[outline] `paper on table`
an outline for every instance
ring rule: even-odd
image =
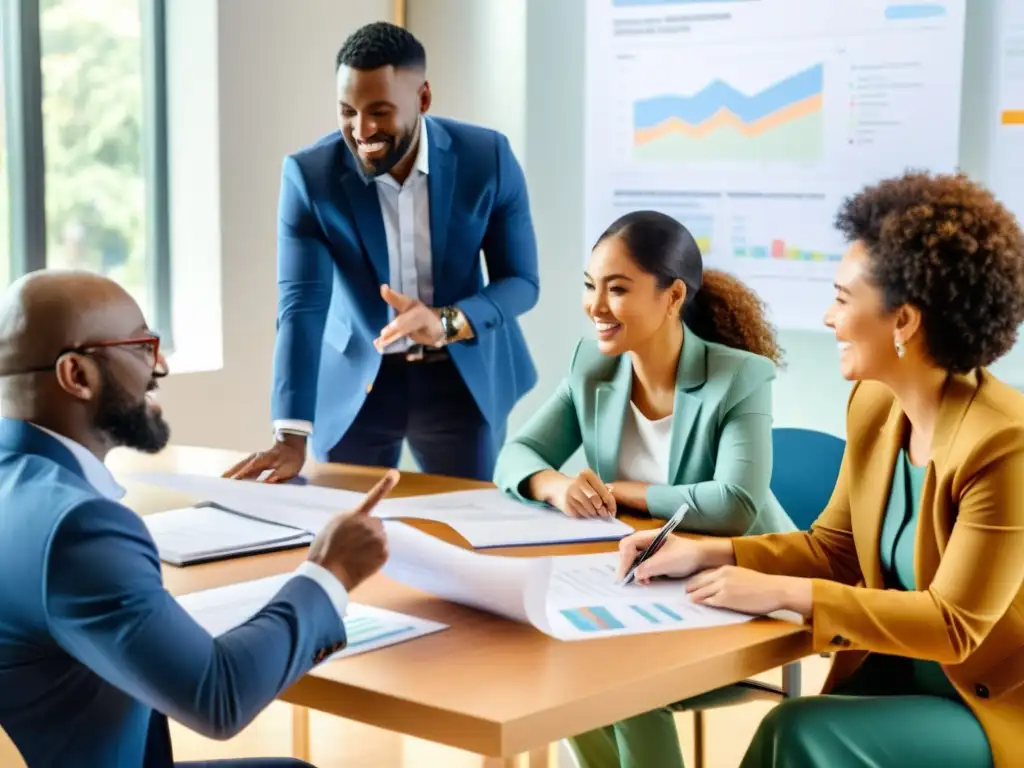
[[[381,570],[385,575],[397,581],[451,601],[497,614],[516,621],[528,622],[524,601],[531,572],[529,559],[481,555],[447,543],[400,522],[389,521],[385,523],[388,540],[389,558]],[[486,561],[486,568],[480,565],[481,559]]]
[[[531,621],[549,634],[565,640],[572,640],[629,634],[637,634],[728,625],[752,620],[751,615],[692,603],[685,588],[687,580],[662,580],[643,586],[634,582],[625,586],[620,585],[616,577],[618,555],[613,553],[553,558],[543,602],[531,603]]]
[[[408,518],[431,520],[447,524],[476,548],[535,545],[589,541],[614,541],[632,533],[632,527],[617,519],[586,520],[569,518],[557,510],[517,502],[496,489],[482,489],[400,498],[388,498],[377,505],[374,515],[385,519]],[[134,480],[175,490],[234,509],[267,521],[301,528],[316,535],[332,516],[361,502],[363,494],[345,490],[311,486],[296,486],[233,480],[217,477],[163,473],[145,473],[132,476]]]
[[[560,640],[578,640],[609,636],[721,626],[750,620],[753,616],[690,603],[683,581],[665,581],[646,586],[637,585],[619,586],[615,577],[617,553],[560,557],[526,558],[493,556],[460,549],[408,526],[388,524],[389,558],[383,573],[398,581],[437,596],[531,625]]]
[[[306,531],[270,523],[206,505],[165,511],[144,516],[143,520],[154,540],[161,559],[172,564],[181,565],[226,556],[307,544],[313,539]]]
[[[317,535],[335,515],[356,506],[363,500],[364,494],[346,490],[321,487],[262,483],[207,476],[169,473],[139,473],[130,476],[134,481],[166,488],[202,499],[265,521],[298,528]]]
[[[231,585],[182,596],[177,600],[211,635],[218,636],[246,622],[269,602],[292,574],[284,574]],[[448,625],[370,606],[350,603],[344,621],[347,638],[346,648],[332,655],[330,659],[340,659],[392,645],[447,629]]]
[[[376,515],[383,518],[421,518],[445,523],[455,530],[475,548],[484,548],[592,541],[614,541],[634,532],[628,524],[616,519],[573,519],[554,509],[520,503],[496,489],[482,489],[389,499],[379,506]]]

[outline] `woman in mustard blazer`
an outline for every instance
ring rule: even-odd
[[[808,618],[815,651],[837,651],[824,694],[784,701],[763,721],[745,757],[743,768],[802,766],[937,766],[1010,768],[1022,764],[1021,745],[1024,732],[1024,396],[984,369],[1012,348],[1024,316],[1024,236],[1013,216],[986,192],[963,177],[910,174],[872,186],[844,203],[836,222],[853,243],[837,269],[835,301],[825,319],[837,338],[844,377],[855,382],[848,406],[847,447],[831,502],[810,531],[701,542],[674,538],[639,571],[641,584],[658,575],[693,576],[686,587],[695,602],[753,613],[790,609]],[[651,536],[641,533],[622,541],[622,563],[626,565]]]
[[[549,504],[574,517],[609,516],[626,507],[668,519],[685,503],[690,506],[681,529],[728,536],[796,529],[769,490],[771,471],[771,385],[779,352],[758,298],[737,280],[721,273],[704,272],[699,247],[684,226],[667,215],[641,210],[620,218],[598,240],[584,276],[584,310],[596,327],[597,340],[578,343],[567,378],[513,440],[505,445],[497,460],[495,484],[522,501]],[[682,767],[682,759],[672,714],[666,708],[578,736],[571,741],[585,768],[624,766]],[[583,445],[588,467],[572,478],[558,470]]]

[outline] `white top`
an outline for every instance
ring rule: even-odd
[[[629,401],[630,409],[626,416],[623,427],[616,478],[624,481],[639,482],[662,485],[670,483],[669,472],[669,462],[672,421],[672,414],[656,420],[648,419],[632,401]]]
[[[404,183],[399,184],[389,172],[374,178],[385,231],[388,254],[389,284],[392,289],[432,307],[434,299],[428,179],[429,171],[429,148],[426,122],[421,116],[417,153],[412,171]],[[289,429],[311,436],[313,428],[309,421],[282,419],[274,422],[274,429]],[[384,350],[385,354],[406,352],[412,344],[407,337],[394,342]],[[395,309],[388,307],[389,322],[395,318]]]
[[[56,433],[32,422],[32,426],[49,435],[63,445],[72,455],[81,467],[85,479],[100,495],[119,503],[125,495],[125,490],[116,482],[112,473],[98,457],[79,443],[63,435]],[[329,570],[309,561],[303,561],[295,571],[295,576],[309,578],[320,586],[328,596],[340,619],[344,618],[347,610],[348,594],[343,584]]]

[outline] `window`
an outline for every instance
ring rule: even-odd
[[[0,226],[2,230],[0,285],[23,273],[46,266],[91,270],[116,279],[135,297],[151,323],[168,339],[171,326],[167,191],[163,0],[7,0],[3,7],[3,80],[6,126],[3,158],[8,185],[1,185]]]

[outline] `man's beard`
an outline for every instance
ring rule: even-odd
[[[416,137],[416,130],[414,129],[392,141],[389,137],[388,141],[391,145],[390,151],[383,157],[375,161],[364,161],[356,150],[357,159],[365,174],[370,177],[377,177],[389,172],[397,165],[408,152]]]
[[[161,413],[151,409],[145,397],[134,403],[128,393],[107,370],[103,370],[104,380],[97,406],[95,425],[114,445],[138,450],[142,452],[154,454],[162,450],[169,442],[170,430]],[[155,378],[150,387],[155,388]]]

